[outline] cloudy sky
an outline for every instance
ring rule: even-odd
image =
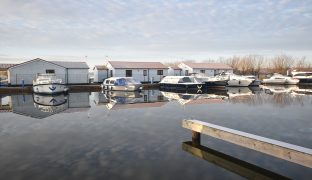
[[[112,0],[108,1],[94,0],[0,0],[0,62],[17,62],[39,57],[49,60],[86,60],[90,64],[97,64],[107,59],[115,60],[160,61],[167,61],[191,59],[202,60],[235,55],[253,54],[270,55],[285,53],[296,56],[305,56],[312,59],[312,0],[281,0],[272,1],[268,0],[254,1],[247,0],[227,1],[217,0],[213,1],[205,0],[200,1],[186,0],[134,0],[120,1]]]

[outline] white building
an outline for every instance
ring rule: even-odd
[[[226,72],[233,73],[233,68],[228,65],[221,63],[199,63],[185,62],[178,65],[182,70],[182,75],[188,75],[194,73],[199,73],[204,74],[208,76],[214,76],[223,72]]]
[[[166,66],[159,62],[134,62],[114,61],[109,61],[105,64],[109,71],[108,74],[109,77],[132,77],[137,80],[143,82],[149,82],[153,81],[154,82],[158,82],[164,77],[168,75],[168,69]]]
[[[53,61],[48,61],[41,59],[37,58],[37,59],[32,60],[13,66],[8,69],[8,83],[12,85],[20,85],[24,83],[26,85],[31,85],[34,79],[36,79],[38,74],[45,74],[49,73],[54,74],[59,78],[66,84],[85,84],[89,83],[88,71],[89,67],[85,62],[75,62]]]
[[[92,82],[98,83],[102,83],[104,80],[105,79],[108,77],[108,68],[106,66],[102,65],[96,65],[93,69],[94,77],[94,81]]]
[[[182,74],[182,69],[179,67],[175,65],[171,65],[173,66],[169,66],[168,69],[168,75],[171,76],[181,76]]]

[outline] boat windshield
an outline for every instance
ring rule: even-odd
[[[179,80],[179,83],[183,83],[192,82],[191,78],[187,77],[183,77],[183,78]]]
[[[127,85],[127,83],[126,79],[122,78],[120,79],[118,79],[116,80],[114,85],[119,86],[123,86]]]

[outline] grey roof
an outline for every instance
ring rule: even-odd
[[[89,66],[85,63],[87,62],[75,62],[59,61],[47,61],[53,63],[66,68],[82,69],[89,69]]]
[[[11,67],[17,64],[5,64],[1,63],[0,66],[1,71],[2,70],[6,70]]]
[[[165,65],[159,62],[138,62],[120,61],[108,61],[111,65],[113,67],[119,69],[168,69]]]
[[[36,59],[31,60],[18,64],[16,64],[10,67],[9,69],[12,68],[16,67],[14,66],[19,66],[24,64],[29,63],[36,61],[42,61],[54,64],[65,68],[72,69],[89,69],[89,66],[85,63],[87,62],[76,62],[60,61],[50,61],[44,60],[40,58],[36,58]]]

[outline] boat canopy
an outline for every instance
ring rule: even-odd
[[[117,78],[114,83],[114,85],[119,86],[125,86],[131,84],[141,84],[134,79],[132,78]]]

